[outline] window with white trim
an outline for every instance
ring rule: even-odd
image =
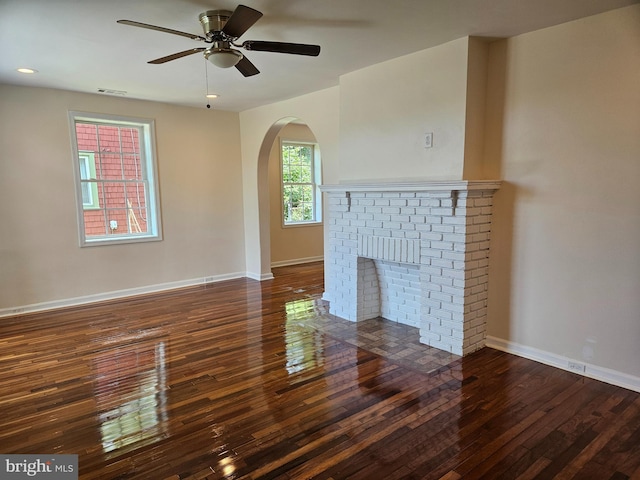
[[[79,238],[81,246],[161,240],[160,216],[155,156],[154,124],[152,120],[76,112],[70,112],[71,133],[74,150],[74,165],[78,211]]]
[[[321,212],[321,194],[318,186],[321,182],[319,151],[316,144],[299,142],[281,141],[281,162],[283,206],[283,222],[285,226],[318,223],[322,221]]]

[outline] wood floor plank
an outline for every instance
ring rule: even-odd
[[[321,297],[324,288],[322,263],[274,269],[275,279],[263,282],[239,279],[137,297],[0,319],[0,453],[78,453],[81,480],[128,479],[318,479],[387,480],[401,479],[570,478],[627,479],[640,477],[640,394],[487,348],[463,358],[419,344],[417,329],[377,319],[354,323],[330,316]]]

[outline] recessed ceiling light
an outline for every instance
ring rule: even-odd
[[[207,98],[213,99],[218,98],[218,95],[216,94],[207,94],[206,97]]]
[[[18,72],[26,74],[30,74],[37,73],[37,70],[34,69],[21,67],[22,68],[17,68],[17,70]]]

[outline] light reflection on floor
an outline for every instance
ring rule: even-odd
[[[323,352],[323,342],[322,335],[306,326],[303,322],[316,308],[316,302],[311,299],[301,299],[285,303],[286,318],[285,331],[286,353],[287,360],[286,369],[290,375],[310,368],[314,368],[323,364],[323,358],[317,354]]]
[[[288,303],[296,304],[301,301],[298,307],[299,312],[304,304],[308,315],[298,314],[298,324],[307,329],[311,329],[361,348],[408,367],[427,373],[432,372],[461,358],[457,355],[422,344],[420,340],[419,328],[402,324],[379,317],[356,322],[343,319],[330,314],[328,310],[328,303],[323,300],[318,298],[299,300]]]
[[[166,387],[166,341],[157,341],[128,344],[123,340],[123,346],[119,345],[107,350],[95,360],[96,378],[95,389],[103,451],[107,453],[134,444],[152,443],[167,436]]]

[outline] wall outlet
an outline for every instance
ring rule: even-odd
[[[426,133],[425,136],[425,148],[431,148],[433,145],[433,133]]]
[[[586,369],[586,365],[578,362],[569,361],[568,364],[568,369],[575,372],[580,373],[585,373]]]

